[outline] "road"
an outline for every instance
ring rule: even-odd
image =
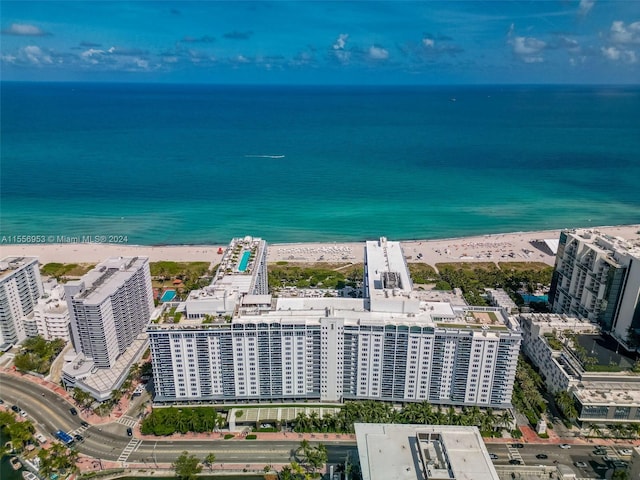
[[[76,442],[76,449],[81,453],[105,460],[148,464],[171,463],[185,450],[202,458],[212,451],[216,456],[216,463],[222,463],[287,463],[294,459],[294,452],[301,443],[297,441],[255,442],[249,440],[178,440],[160,439],[156,441],[135,439],[127,435],[127,425],[116,422],[97,426],[81,427],[82,418],[70,414],[71,404],[39,385],[19,378],[0,375],[0,389],[4,402],[9,406],[14,404],[25,410],[38,429],[49,436],[59,428],[72,434],[80,433],[85,439],[81,442]],[[349,451],[354,455],[358,453],[354,443],[345,442],[333,443],[325,441],[329,456],[329,463],[336,463],[344,459]]]
[[[537,444],[533,445],[524,444],[524,448],[514,448],[507,444],[486,444],[489,452],[499,456],[492,461],[497,465],[508,465],[511,458],[521,460],[523,465],[534,466],[540,465],[551,466],[562,464],[570,466],[578,477],[604,478],[609,466],[604,460],[602,455],[597,455],[593,453],[595,445],[573,445],[568,449],[563,449],[558,445]],[[620,446],[612,447],[606,447],[608,456],[617,457],[628,462],[631,457],[620,455]],[[588,465],[584,468],[575,467],[575,462],[583,462]],[[540,454],[548,455],[546,459],[535,458]]]

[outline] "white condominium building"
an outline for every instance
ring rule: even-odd
[[[64,286],[69,310],[73,345],[77,352],[92,360],[97,368],[111,368],[122,353],[131,345],[138,335],[144,331],[154,307],[148,259],[147,257],[113,257],[99,264],[78,281],[70,282]]]
[[[428,400],[433,403],[504,408],[510,405],[521,338],[516,324],[512,324],[504,311],[498,308],[475,309],[421,300],[420,292],[411,291],[409,275],[398,242],[381,241],[367,243],[368,297],[364,299],[340,298],[277,298],[269,309],[240,309],[230,322],[185,318],[178,324],[151,324],[148,329],[151,348],[157,402],[292,400],[313,400],[335,402],[352,399],[373,399],[399,402]]]
[[[607,331],[628,347],[635,348],[640,345],[640,248],[620,239],[589,230],[577,230],[561,232],[549,298],[553,312],[560,313],[596,321]]]
[[[31,314],[39,298],[43,292],[37,257],[6,257],[0,261],[0,346],[19,343],[27,337],[23,322],[23,318]]]
[[[42,297],[38,301],[33,313],[33,320],[35,324],[37,334],[46,340],[61,339],[65,341],[70,341],[69,316],[69,312],[65,296],[63,285],[53,284],[49,285],[45,284],[45,291]]]

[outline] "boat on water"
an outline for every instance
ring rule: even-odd
[[[24,470],[26,471],[22,471],[22,478],[25,480],[39,480],[39,477],[35,474],[32,472],[28,471]]]
[[[14,471],[15,470],[20,470],[18,469],[22,468],[22,464],[18,458],[19,457],[11,457],[10,460],[10,464]]]

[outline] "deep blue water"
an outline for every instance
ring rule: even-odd
[[[640,223],[640,88],[494,87],[243,87],[163,85],[1,83],[1,235],[126,235],[130,244],[226,243],[233,236],[258,235],[270,242],[363,240],[384,235],[392,239],[432,238],[582,226]]]

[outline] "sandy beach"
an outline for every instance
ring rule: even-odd
[[[544,246],[544,239],[558,240],[560,229],[546,231],[524,232],[433,240],[422,240],[401,241],[408,262],[419,262],[431,265],[449,262],[482,262],[535,261],[553,265],[555,257]],[[97,263],[111,256],[148,256],[151,261],[207,261],[216,264],[222,255],[217,252],[220,247],[224,249],[227,245],[185,246],[139,246],[124,244],[71,243],[67,244],[24,244],[0,245],[0,258],[7,256],[38,256],[41,264],[53,263]],[[364,256],[364,242],[343,243],[310,243],[268,244],[268,262],[288,261],[301,263],[318,262],[341,263],[361,263]],[[640,246],[640,225],[595,227],[591,229],[616,237],[621,237]]]

